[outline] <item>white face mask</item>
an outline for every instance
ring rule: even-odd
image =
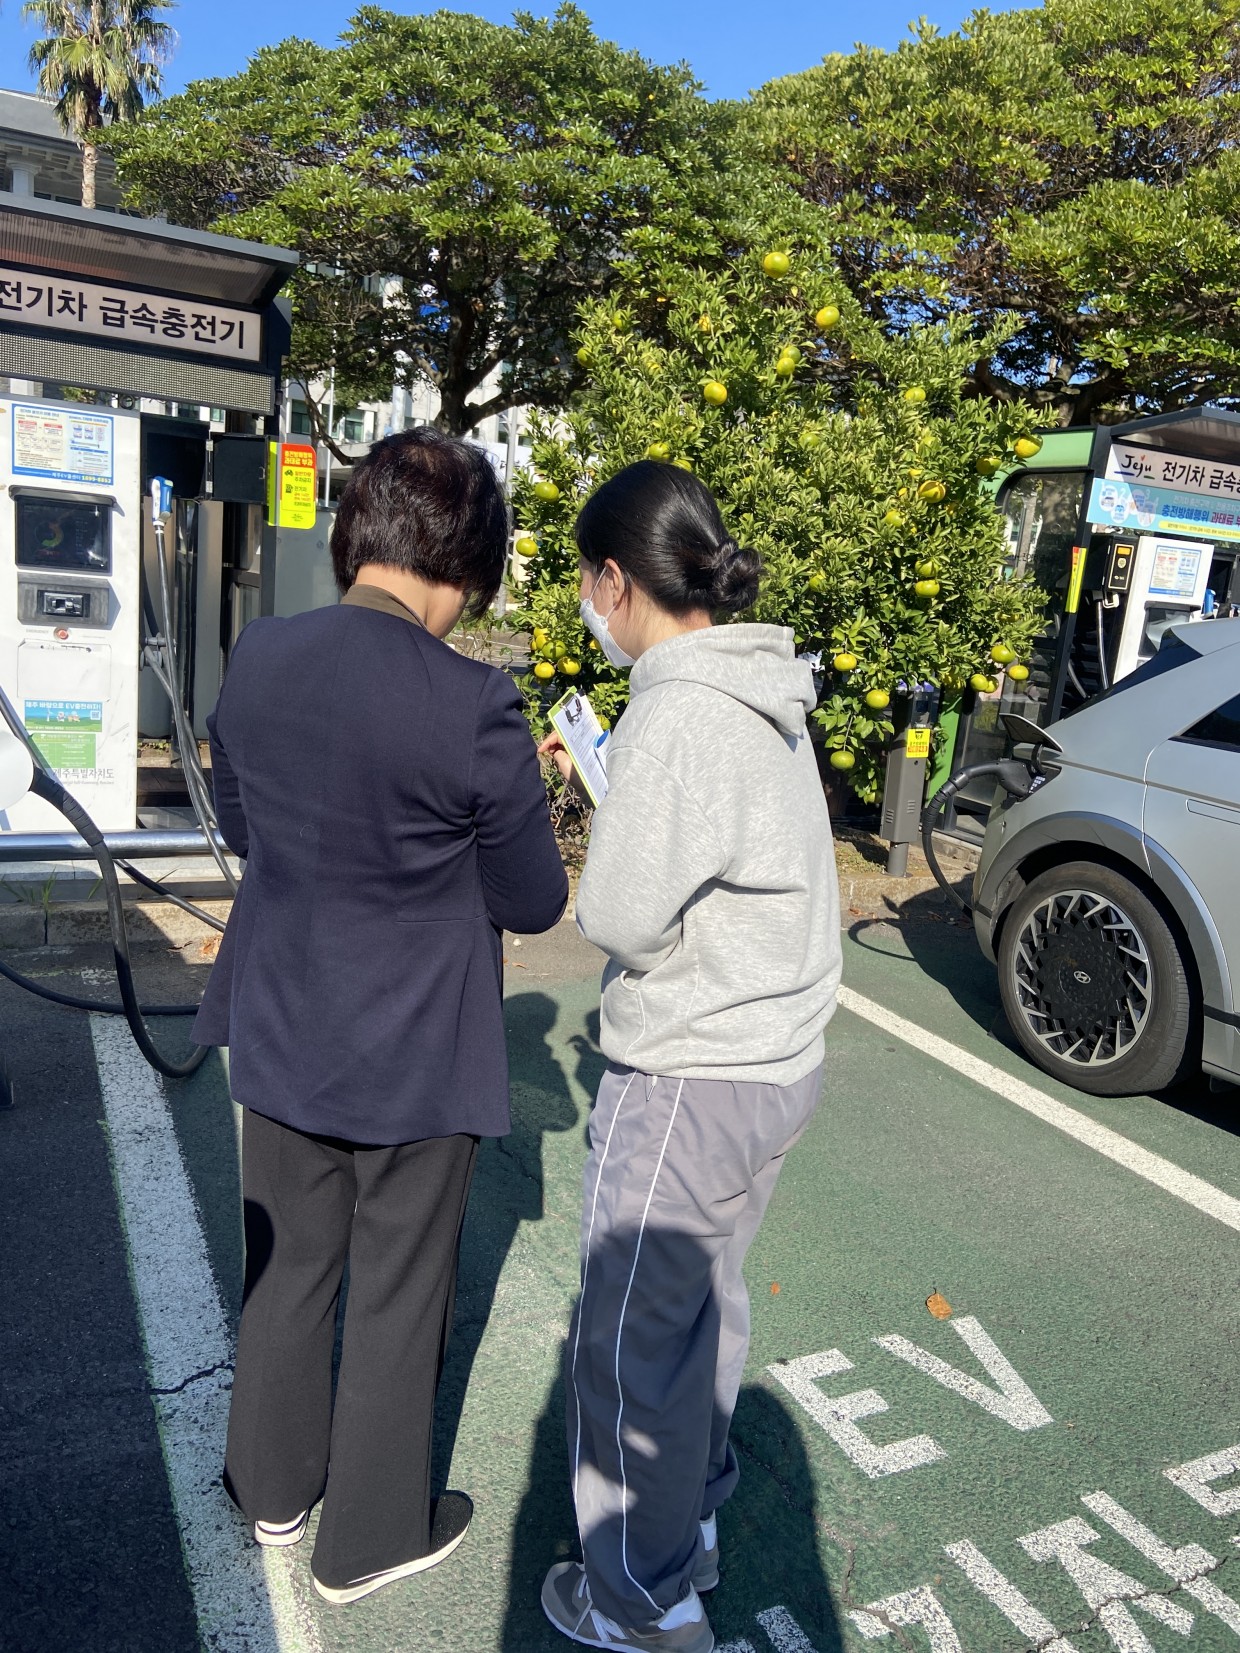
[[[591,594],[580,601],[580,616],[584,625],[597,641],[605,657],[612,666],[619,668],[629,667],[635,664],[635,659],[623,650],[611,634],[608,622],[609,616],[616,609],[614,604],[608,615],[598,615],[593,603],[593,590],[597,585],[597,578]]]

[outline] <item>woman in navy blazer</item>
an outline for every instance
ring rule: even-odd
[[[242,1160],[247,1272],[227,1447],[226,1484],[263,1544],[297,1543],[323,1496],[311,1570],[321,1596],[342,1603],[437,1563],[461,1542],[472,1508],[462,1493],[430,1499],[431,1414],[451,1313],[459,1238],[479,1137],[509,1130],[508,1076],[502,1014],[502,931],[541,932],[560,919],[568,893],[519,692],[502,672],[457,654],[442,641],[467,610],[483,611],[501,584],[509,527],[503,495],[482,450],[422,428],[381,441],[352,472],[331,537],[341,605],[287,619],[257,619],[241,634],[209,729],[220,831],[247,866],[195,1028],[199,1042],[229,1045],[232,1094],[245,1107]],[[336,1308],[346,1257],[351,1280],[335,1406],[330,1388]]]

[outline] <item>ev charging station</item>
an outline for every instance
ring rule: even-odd
[[[1009,745],[1002,718],[1013,713],[1043,727],[1094,699],[1158,652],[1163,634],[1174,625],[1240,614],[1240,413],[1206,405],[1111,426],[1045,433],[1040,454],[997,480],[997,502],[1009,526],[1009,574],[1030,574],[1050,593],[1045,630],[1031,648],[1026,681],[1005,680],[998,697],[978,699],[970,693],[951,719],[950,738],[931,782],[932,794],[952,771],[1002,758]],[[944,827],[962,837],[977,840],[992,800],[992,784],[980,779],[960,789],[946,811]]]
[[[140,417],[134,413],[11,396],[0,400],[0,674],[43,756],[103,830],[125,830],[136,826],[141,549]],[[0,816],[0,830],[35,832],[63,830],[63,822],[49,803],[29,793]]]
[[[140,737],[172,736],[192,803],[210,795],[199,770],[196,739],[219,688],[230,648],[246,622],[275,605],[276,520],[266,507],[268,450],[277,435],[282,368],[289,340],[289,309],[278,294],[299,261],[287,250],[0,192],[0,684],[48,767],[104,832],[132,836],[126,855],[184,854],[192,833],[161,831],[160,810],[143,812],[139,781]],[[83,848],[48,801],[30,794],[0,812],[0,860],[46,864]],[[166,477],[168,545],[150,510],[152,479]]]

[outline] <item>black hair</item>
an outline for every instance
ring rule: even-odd
[[[456,586],[470,593],[469,612],[480,615],[494,599],[503,578],[509,531],[508,509],[492,463],[484,449],[449,437],[430,427],[421,427],[382,439],[356,464],[342,493],[331,537],[331,554],[336,583],[342,592],[349,590],[363,564],[374,563],[399,568],[433,582]]]
[[[754,605],[763,568],[756,552],[739,547],[727,532],[714,497],[698,477],[673,464],[644,460],[626,467],[599,487],[586,503],[575,522],[575,537],[581,556],[596,571],[609,559],[660,607],[678,616],[696,610],[740,612]]]

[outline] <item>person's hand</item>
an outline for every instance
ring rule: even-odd
[[[549,757],[557,768],[566,784],[581,793],[571,757],[558,732],[553,732],[537,748],[539,757]]]

